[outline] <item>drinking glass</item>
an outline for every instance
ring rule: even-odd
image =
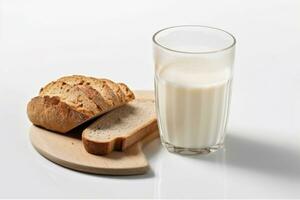
[[[226,126],[228,119],[232,80],[233,74],[233,65],[236,41],[233,35],[223,30],[211,27],[196,25],[185,25],[166,28],[154,33],[153,40],[155,71],[155,88],[156,108],[160,133],[162,144],[166,147],[168,151],[184,154],[201,154],[213,152],[223,147],[225,135]]]

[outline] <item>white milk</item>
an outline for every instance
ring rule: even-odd
[[[205,148],[215,146],[223,142],[224,135],[226,124],[231,86],[231,76],[230,69],[226,68],[221,68],[210,66],[195,66],[184,63],[176,62],[178,63],[164,67],[156,74],[157,108],[159,118],[161,135],[164,142],[169,143],[178,147],[189,148]]]

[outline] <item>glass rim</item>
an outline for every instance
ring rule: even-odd
[[[222,29],[214,27],[202,25],[179,25],[177,26],[173,26],[164,28],[154,33],[153,37],[152,35],[152,40],[154,44],[166,50],[178,53],[187,54],[205,54],[216,53],[228,50],[235,46],[236,42],[236,38],[230,33]],[[191,27],[206,28],[215,30],[220,31],[228,35],[232,38],[232,42],[230,45],[223,48],[218,49],[209,51],[182,51],[170,48],[159,43],[157,39],[157,37],[161,32],[172,29],[181,28],[183,27]]]

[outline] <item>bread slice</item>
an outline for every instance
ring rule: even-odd
[[[50,83],[40,90],[39,96],[32,99],[27,106],[27,113],[30,121],[34,124],[56,132],[65,133],[78,126],[86,121],[98,116],[127,103],[135,98],[133,93],[125,84],[121,83],[118,84],[106,79],[100,79],[78,75],[77,75],[63,77]]]
[[[82,138],[85,149],[90,153],[94,154],[101,155],[107,154],[114,150],[119,150],[123,151],[141,139],[148,134],[152,132],[157,129],[157,124],[155,110],[154,100],[146,99],[136,99],[136,100],[114,110],[108,113],[96,120],[96,121],[83,131]]]

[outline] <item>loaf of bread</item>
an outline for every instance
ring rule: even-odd
[[[69,131],[90,119],[100,115],[125,104],[135,98],[133,93],[124,83],[116,83],[107,79],[100,79],[78,75],[76,75],[63,77],[50,83],[41,89],[38,96],[33,98],[27,105],[27,113],[30,121],[34,124],[56,132],[65,133]]]
[[[82,138],[83,143],[85,148],[88,152],[93,154],[102,155],[107,154],[114,150],[124,151],[133,144],[140,140],[147,135],[158,129],[155,111],[155,107],[154,100],[146,99],[137,99],[104,115],[99,118],[83,131]]]

